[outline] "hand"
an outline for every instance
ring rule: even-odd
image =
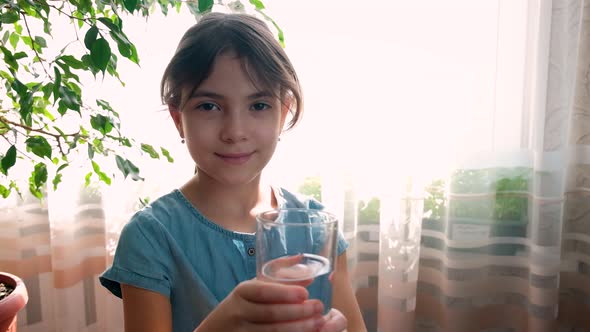
[[[347,325],[347,319],[339,310],[332,308],[324,317],[326,321],[325,322],[320,331],[321,332],[339,332],[346,331]]]
[[[320,300],[308,300],[308,292],[304,287],[297,285],[287,285],[254,279],[240,283],[209,315],[196,330],[197,332],[212,331],[238,331],[242,332],[253,331],[315,332],[330,322],[328,329],[332,326],[341,326],[331,321],[334,317],[329,314],[325,317],[322,316],[323,306]],[[330,329],[329,331],[342,331],[335,329]]]

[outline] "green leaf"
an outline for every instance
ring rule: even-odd
[[[60,107],[62,106],[80,113],[80,96],[66,86],[59,87],[60,97],[61,98],[60,103]],[[65,110],[58,110],[62,116],[65,112]]]
[[[56,172],[57,173],[58,173],[68,166],[70,165],[68,163],[64,163],[66,164],[61,164],[63,165],[59,166]]]
[[[136,8],[138,4],[138,0],[123,0],[125,8],[131,13],[133,13]]]
[[[54,191],[57,190],[58,184],[61,182],[62,178],[62,174],[56,174],[52,181]]]
[[[78,82],[80,82],[79,76],[75,74],[72,73],[71,68],[71,67],[66,64],[62,61],[58,60],[56,60],[56,64],[64,71],[63,77],[66,78],[66,84],[70,85],[75,84],[70,80],[67,79],[72,79]]]
[[[104,172],[100,172],[99,174],[98,172],[99,180],[104,182],[105,184],[110,185],[112,182],[111,178],[106,174]]]
[[[248,1],[256,7],[256,9],[261,10],[265,9],[265,7],[261,0],[250,0]]]
[[[91,116],[91,120],[90,121],[92,128],[100,132],[104,135],[105,135],[110,132],[113,128],[113,124],[110,118],[107,117],[99,114],[100,115]]]
[[[118,155],[115,156],[116,160],[117,166],[122,173],[123,173],[125,178],[129,175],[131,175],[132,179],[135,181],[141,180],[145,180],[143,178],[139,176],[139,169],[130,161],[121,157]]]
[[[143,178],[139,176],[139,168],[133,164],[130,160],[127,160],[127,164],[129,168],[131,176],[134,181],[143,180],[141,181],[145,180]]]
[[[173,163],[174,161],[174,160],[171,156],[169,152],[169,151],[162,147],[160,148],[162,153],[166,158],[168,162]]]
[[[159,155],[151,145],[142,143],[141,145],[141,149],[149,154],[151,158],[155,159],[159,159],[160,157]]]
[[[109,28],[112,31],[120,31],[120,28],[109,18],[105,17],[101,17],[97,19],[99,21]]]
[[[46,183],[48,176],[47,168],[45,164],[43,163],[38,163],[35,165],[34,176],[34,182],[37,187],[38,187]]]
[[[12,89],[17,92],[18,95],[22,97],[23,96],[25,96],[28,92],[28,87],[20,82],[19,80],[15,78],[11,85]]]
[[[119,170],[123,173],[125,179],[128,176],[129,172],[127,165],[126,160],[118,155],[115,156],[117,166]]]
[[[70,55],[65,55],[58,58],[61,60],[67,65],[72,68],[77,69],[84,69],[85,67],[84,63],[81,61]]]
[[[97,105],[98,106],[105,110],[107,110],[113,112],[113,110],[109,103],[106,101],[101,99],[97,99],[96,101]]]
[[[10,67],[16,71],[18,71],[18,68],[19,66],[16,60],[13,55],[9,50],[2,46],[0,46],[0,51],[1,49],[4,55],[4,59],[5,63],[9,65]]]
[[[120,54],[123,56],[127,58],[129,58],[132,56],[133,52],[130,46],[132,46],[132,45],[117,41],[117,46]],[[114,36],[115,34],[111,35]]]
[[[27,146],[27,150],[42,158],[46,157],[51,159],[52,150],[51,147],[45,138],[41,136],[30,136],[25,142]]]
[[[100,166],[94,161],[91,162],[94,172],[97,173],[101,171]]]
[[[75,83],[70,81],[65,84],[73,91],[79,101],[80,98],[78,97],[81,96],[82,92],[81,88],[76,84]]]
[[[86,47],[88,50],[92,50],[92,47],[97,38],[98,34],[98,29],[96,25],[93,25],[86,33],[84,39],[84,43]]]
[[[94,150],[99,153],[104,154],[105,150],[104,149],[103,140],[98,138],[94,138],[92,142]]]
[[[92,161],[92,166],[95,173],[96,174],[98,175],[100,181],[102,181],[109,185],[111,184],[111,178],[107,176],[104,172],[102,172],[99,165],[94,161]]]
[[[43,93],[43,97],[44,99],[48,99],[50,97],[53,92],[53,88],[54,86],[53,82],[49,82],[41,89]]]
[[[87,144],[88,148],[88,156],[90,160],[92,160],[94,156],[94,150],[91,144]]]
[[[114,138],[117,140],[124,146],[128,147],[132,147],[132,145],[129,139],[125,137],[120,137],[118,138]]]
[[[17,153],[15,145],[11,145],[0,162],[1,168],[1,170],[3,174],[7,175],[8,169],[10,169],[15,164],[16,160],[16,155]]]
[[[0,122],[0,135],[3,135],[10,131],[10,126],[7,124],[1,121]]]
[[[90,172],[86,174],[85,179],[85,186],[87,187],[90,183],[91,177],[93,173],[91,172]]]
[[[35,165],[34,170],[31,174],[31,176],[29,179],[29,190],[33,195],[39,199],[43,199],[43,194],[41,191],[41,187],[44,186],[47,181],[47,169],[45,163],[39,163]]]
[[[17,60],[24,58],[26,58],[28,56],[27,53],[20,51],[22,52],[18,52],[14,54],[14,58]]]
[[[119,113],[115,111],[114,110],[110,104],[106,101],[101,99],[97,99],[96,101],[97,105],[98,106],[105,110],[114,114],[117,118],[119,117]]]
[[[200,13],[204,13],[209,11],[212,9],[214,2],[214,0],[199,0],[198,3],[198,9]]]
[[[282,30],[276,22],[269,16],[262,11],[261,10],[257,10],[257,12],[261,14],[266,20],[270,21],[277,30],[278,34],[278,38],[279,42],[283,48],[285,47],[284,34]]]
[[[10,194],[11,190],[2,185],[0,185],[0,196],[4,197],[2,198],[7,198]]]
[[[0,15],[0,22],[3,24],[11,24],[17,22],[19,19],[19,15],[17,11],[15,10],[11,10],[6,12],[5,12]]]
[[[77,5],[79,11],[84,14],[92,11],[93,10],[92,5],[92,1],[90,0],[80,0],[79,3],[78,7]]]
[[[44,31],[46,34],[51,36],[51,24],[48,19],[44,19]]]
[[[140,63],[135,45],[133,45],[125,34],[121,30],[119,26],[118,26],[109,19],[104,17],[97,19],[110,29],[110,34],[113,39],[117,44],[118,49],[120,54],[129,59],[136,64]]]
[[[81,60],[86,67],[94,74],[92,75],[96,75],[96,72],[97,74],[99,70],[97,69],[95,65],[92,61],[90,57],[90,55],[86,54],[82,56]]]
[[[19,41],[20,41],[20,35],[14,32],[13,31],[10,35],[9,39],[10,43],[14,50],[17,46]]]
[[[54,67],[54,71],[55,77],[53,87],[54,101],[57,101],[60,95],[61,81],[61,74],[58,68],[56,67]]]
[[[160,6],[161,12],[165,15],[163,16],[167,16],[168,12],[168,8],[169,2],[164,0],[159,0],[157,1]]]
[[[36,36],[34,39],[35,43],[39,45],[42,48],[46,48],[47,46],[46,40],[42,37],[40,36]]]
[[[21,35],[21,39],[29,48],[33,48],[33,43],[31,37],[27,36],[25,36]]]
[[[107,41],[103,38],[98,38],[92,46],[90,56],[97,69],[98,69],[104,73],[111,57],[111,50],[109,45]]]

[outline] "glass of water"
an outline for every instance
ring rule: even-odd
[[[269,210],[257,215],[256,250],[257,276],[263,279],[287,284],[311,282],[307,288],[311,298],[319,299],[324,303],[325,314],[330,310],[332,293],[331,274],[335,269],[336,251],[338,236],[338,221],[332,214],[319,210],[292,208]]]

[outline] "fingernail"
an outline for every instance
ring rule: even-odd
[[[316,302],[314,305],[314,312],[319,313],[323,312],[323,304],[320,302]]]
[[[299,291],[297,296],[300,301],[303,301],[307,299],[308,298],[308,294],[307,290],[303,289],[302,291]]]

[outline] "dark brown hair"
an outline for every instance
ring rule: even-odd
[[[233,14],[211,13],[204,16],[184,34],[173,57],[165,70],[161,83],[161,96],[163,103],[182,108],[187,96],[182,96],[182,91],[190,91],[189,95],[210,75],[213,64],[217,56],[223,53],[232,52],[239,58],[243,60],[243,68],[250,77],[254,85],[258,85],[272,93],[284,103],[291,103],[291,119],[286,129],[292,128],[300,119],[303,106],[301,87],[295,71],[285,52],[264,22],[256,17],[245,14]]]

